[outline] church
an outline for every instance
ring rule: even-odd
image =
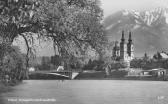
[[[113,48],[112,59],[118,61],[130,62],[133,58],[134,60],[134,45],[132,39],[132,34],[130,31],[129,34],[128,44],[125,40],[124,31],[122,31],[122,35],[120,45],[119,45],[118,41],[115,42],[115,46]]]

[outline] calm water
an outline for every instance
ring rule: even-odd
[[[81,81],[75,80],[62,81],[50,80],[37,80],[39,81],[33,80],[27,80],[29,81],[24,81],[22,82],[24,83],[14,87],[13,90],[7,93],[4,93],[0,95],[0,104],[168,104],[168,82],[150,81],[141,81],[109,80],[79,80]]]

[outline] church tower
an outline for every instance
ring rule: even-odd
[[[122,36],[120,44],[120,59],[124,61],[127,60],[128,56],[127,51],[127,45],[125,41],[124,32],[123,30],[122,32]]]
[[[129,37],[127,46],[127,50],[128,56],[130,59],[131,61],[134,57],[134,46],[132,40],[132,36],[130,35],[132,35],[130,31],[129,33]]]

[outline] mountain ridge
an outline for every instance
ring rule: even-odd
[[[156,8],[156,9],[148,11],[140,11],[130,10],[132,11],[125,10],[119,11],[111,15],[106,18],[105,19],[103,23],[106,30],[106,34],[109,38],[109,41],[115,41],[120,39],[121,37],[121,31],[124,30],[127,36],[126,35],[126,39],[128,36],[128,32],[131,31],[133,32],[133,38],[135,46],[135,56],[141,56],[145,53],[152,55],[158,51],[163,51],[161,50],[168,51],[167,47],[168,45],[168,8]]]

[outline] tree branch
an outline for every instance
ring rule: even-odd
[[[30,47],[27,39],[25,35],[24,34],[20,34],[20,36],[22,36],[24,38],[27,48],[26,61],[26,72],[27,72],[29,65],[29,57]],[[28,78],[27,74],[26,77]]]

